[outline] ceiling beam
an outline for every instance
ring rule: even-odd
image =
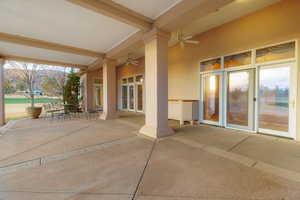
[[[127,53],[123,51],[127,51],[133,49],[139,48],[143,46],[143,40],[145,32],[143,31],[139,31],[131,36],[126,40],[122,42],[118,45],[106,53],[106,57],[116,59],[121,56],[125,56],[123,55]]]
[[[98,69],[102,68],[103,61],[104,60],[100,58],[98,59],[91,64],[89,65],[87,70],[90,71],[98,70]]]
[[[112,59],[118,59],[118,58],[126,55],[127,57],[127,53],[134,49],[136,49],[142,47],[143,45],[142,39],[143,39],[145,32],[143,31],[139,31],[131,36],[127,39],[106,53],[105,57]],[[98,69],[102,67],[102,63],[103,59],[102,58],[98,58],[96,61],[89,65],[88,69],[91,71],[94,70]]]
[[[78,64],[68,63],[61,62],[57,61],[51,61],[39,59],[34,58],[24,57],[12,55],[2,55],[1,53],[0,57],[5,59],[6,60],[22,62],[25,62],[38,64],[49,65],[58,66],[74,68],[85,69],[87,69],[87,66]]]
[[[153,20],[142,15],[142,14],[138,13],[110,0],[67,0],[67,1],[93,11],[109,17],[140,29],[143,30],[147,30],[151,29],[153,24]]]
[[[157,19],[155,20],[154,27],[167,31],[172,32],[177,30],[185,25],[190,23],[194,20],[198,19],[216,11],[226,5],[234,1],[235,0],[183,0]],[[107,58],[113,58],[115,59],[137,48],[139,48],[143,45],[143,41],[144,35],[146,31],[139,31],[106,53]]]
[[[39,48],[57,51],[79,55],[83,56],[96,57],[102,57],[105,55],[102,53],[93,51],[65,45],[63,45],[56,43],[48,42],[40,40],[25,37],[6,33],[0,32],[0,41],[11,43]]]
[[[228,4],[233,2],[235,0],[183,0],[167,12],[161,16],[156,20],[154,25],[158,28],[171,32],[176,30],[177,29],[181,28],[188,23],[190,23],[195,20],[208,15],[209,14],[217,11]]]

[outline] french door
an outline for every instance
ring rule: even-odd
[[[201,90],[201,113],[200,120],[205,123],[216,125],[221,125],[222,121],[222,73],[210,73],[208,74],[203,74],[201,77],[201,81],[202,85]]]
[[[122,85],[122,108],[123,110],[127,110],[128,108],[128,85]]]
[[[103,108],[103,85],[101,84],[95,84],[94,87],[94,92],[95,96],[94,97],[94,101],[96,108]]]
[[[136,84],[136,105],[137,103],[136,108],[137,112],[143,112],[143,85],[141,84]]]
[[[129,96],[128,103],[128,110],[131,111],[135,111],[135,84],[129,84],[128,87],[128,96],[129,94],[128,98]]]
[[[255,100],[254,96],[255,94],[254,69],[245,69],[247,70],[230,71],[226,73],[226,92],[225,90],[226,99],[225,97],[226,105],[225,111],[226,115],[225,120],[226,118],[226,127],[233,128],[248,130],[253,131],[254,129],[254,110],[255,104],[254,106]]]
[[[257,91],[258,99],[258,104],[257,111],[258,109],[257,123],[258,131],[262,133],[270,134],[287,137],[295,137],[295,97],[296,91],[294,86],[297,84],[295,80],[294,63],[288,63],[286,64],[282,64],[263,66],[259,66],[258,70],[257,83],[258,87]]]

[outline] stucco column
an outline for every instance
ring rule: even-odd
[[[6,125],[5,124],[5,108],[4,95],[5,97],[4,90],[4,66],[5,60],[1,58],[0,59],[0,126]]]
[[[81,76],[81,81],[83,85],[83,93],[84,109],[86,112],[94,110],[93,109],[93,80],[91,76],[91,72],[86,72],[85,74]]]
[[[117,118],[117,101],[116,97],[117,93],[116,74],[116,64],[117,64],[116,60],[109,59],[105,59],[104,61],[103,68],[103,99],[104,97],[103,105],[103,112],[101,116],[100,115],[100,119],[106,120],[113,119]]]
[[[168,125],[168,42],[170,34],[162,31],[155,28],[151,31],[145,35],[144,41],[145,43],[145,94],[146,98],[145,105],[145,125],[141,128],[140,133],[153,138],[157,138],[167,136],[173,134],[174,132]]]

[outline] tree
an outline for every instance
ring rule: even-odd
[[[26,84],[24,80],[22,79],[18,79],[16,82],[16,90],[19,91],[25,91],[26,89]]]
[[[80,80],[80,78],[77,74],[72,71],[70,71],[72,72],[68,75],[66,84],[64,87],[64,99],[66,103],[74,106],[77,111],[79,104]]]
[[[11,80],[7,79],[5,79],[4,84],[4,93],[7,94],[11,94],[15,92],[16,90],[12,84]]]
[[[35,85],[37,80],[40,76],[43,68],[45,67],[42,65],[28,63],[16,62],[12,61],[8,63],[13,67],[20,70],[21,76],[26,86],[27,93],[30,99],[31,103],[31,107],[34,107],[35,93],[34,95]]]
[[[61,90],[59,83],[56,79],[56,78],[45,76],[43,79],[41,86],[43,90],[47,95],[52,96],[57,96],[62,95]]]

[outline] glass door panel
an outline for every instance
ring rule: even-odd
[[[103,88],[100,84],[99,86],[96,86],[96,94],[95,96],[96,100],[95,98],[96,103],[96,107],[98,108],[102,108],[103,104]]]
[[[284,136],[288,136],[289,128],[289,112],[290,84],[290,68],[287,64],[287,66],[273,67],[261,67],[259,71],[259,109],[258,124],[260,132],[264,132],[274,134],[278,134]]]
[[[218,74],[209,74],[211,75],[207,75],[203,76],[203,89],[202,87],[203,93],[203,119],[204,121],[208,121],[219,124],[220,118],[220,86],[221,76]]]
[[[253,87],[254,83],[253,78],[254,80],[254,76],[253,70],[244,70],[242,71],[238,71],[228,72],[227,81],[227,125],[232,127],[248,129],[253,129],[253,121],[254,103],[253,98],[254,100],[254,89]]]
[[[142,112],[143,110],[143,85],[139,84],[137,86],[137,111],[138,111]]]
[[[122,109],[127,110],[128,108],[128,87],[127,85],[123,85],[122,88]]]
[[[129,85],[129,110],[134,111],[135,109],[135,100],[134,89],[134,85]]]

